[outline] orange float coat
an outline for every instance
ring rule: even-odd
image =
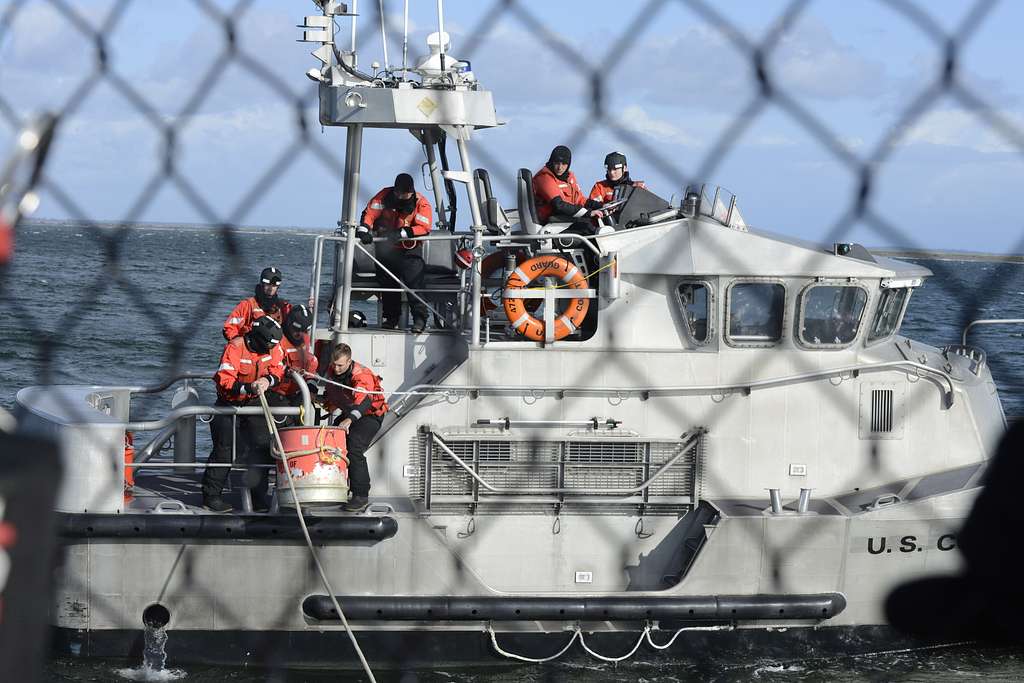
[[[409,237],[418,237],[428,235],[432,228],[432,209],[427,199],[421,193],[416,193],[415,208],[409,213],[402,213],[398,209],[389,207],[387,200],[393,188],[388,186],[377,193],[368,203],[362,215],[358,231],[371,230],[381,233],[404,230]],[[410,250],[418,248],[421,243],[398,239],[394,244],[394,248],[402,250]]]
[[[279,346],[282,352],[285,368],[282,382],[273,388],[274,392],[287,396],[293,394],[298,391],[298,385],[291,377],[288,370],[306,371],[313,374],[318,368],[318,361],[316,357],[310,350],[309,334],[303,336],[302,344],[296,347],[286,335],[282,337]]]
[[[539,221],[544,224],[550,221],[554,213],[568,220],[581,218],[587,214],[586,200],[573,172],[568,171],[565,180],[560,179],[546,165],[533,176],[532,184]]]
[[[597,202],[606,203],[612,201],[614,197],[616,186],[606,179],[598,180],[594,185],[589,195],[589,199]],[[643,181],[628,181],[633,187],[644,188],[647,187]]]
[[[256,395],[252,393],[250,385],[258,379],[267,378],[272,388],[282,381],[284,374],[284,359],[280,344],[276,345],[266,353],[256,353],[250,350],[245,343],[237,344],[229,342],[225,347],[218,370],[213,377],[219,398],[230,403],[245,403]]]
[[[331,384],[327,384],[325,399],[328,410],[341,410],[346,418],[351,418],[353,422],[365,415],[373,415],[381,417],[387,412],[388,406],[384,397],[379,377],[367,367],[352,361],[349,371],[341,375],[336,375],[332,372],[328,375],[328,379],[354,388],[348,389]]]
[[[270,316],[281,325],[292,306],[283,300],[273,311],[265,311],[257,301],[255,297],[250,297],[238,303],[229,315],[223,326],[223,333],[225,338],[230,341],[247,333],[251,330],[254,320],[264,316]]]

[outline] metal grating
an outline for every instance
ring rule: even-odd
[[[567,462],[608,463],[642,463],[647,442],[611,441],[566,441]]]
[[[690,434],[678,441],[654,441],[630,439],[601,439],[533,440],[497,439],[490,435],[480,438],[468,433],[448,434],[443,442],[474,472],[491,486],[504,491],[495,492],[482,485],[462,466],[440,448],[431,445],[429,438],[424,441],[424,463],[429,458],[432,467],[422,473],[420,485],[410,487],[410,493],[422,501],[427,509],[445,510],[474,508],[481,505],[500,503],[503,514],[515,513],[532,514],[556,507],[563,511],[577,511],[581,514],[634,512],[677,514],[695,504],[701,437],[695,445]],[[640,487],[681,451],[687,451],[644,490],[628,493],[609,493],[608,489],[631,489]],[[532,491],[528,489],[566,489],[562,491]],[[523,489],[523,494],[509,493],[509,489]]]
[[[872,433],[888,433],[892,431],[893,427],[893,389],[875,389],[871,391],[871,407],[870,424]]]

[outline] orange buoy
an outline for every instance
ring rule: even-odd
[[[294,507],[296,498],[300,504],[339,504],[347,501],[349,489],[347,447],[347,432],[343,429],[325,426],[318,427],[300,426],[281,428],[279,432],[284,450],[284,458],[275,451],[277,475],[277,495],[280,506]],[[287,462],[295,492],[294,498],[287,474],[284,469]]]
[[[577,266],[566,259],[556,256],[546,255],[532,258],[514,269],[506,281],[504,307],[506,315],[515,330],[529,339],[536,341],[544,341],[546,337],[545,323],[532,315],[523,300],[509,295],[516,290],[524,289],[535,280],[542,277],[554,277],[561,281],[562,286],[574,289],[588,289],[587,279]],[[562,339],[579,329],[589,309],[589,298],[578,297],[569,300],[566,311],[554,321],[553,340]]]

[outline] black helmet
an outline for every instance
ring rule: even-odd
[[[610,153],[605,157],[604,164],[609,169],[621,166],[627,166],[627,161],[625,155],[617,151]]]
[[[252,351],[259,353],[265,353],[278,344],[279,344],[282,337],[282,329],[279,323],[274,319],[268,316],[262,316],[254,321],[250,332],[245,335],[246,341]]]
[[[308,307],[304,305],[294,305],[290,310],[285,320],[284,329],[284,333],[287,338],[294,343],[301,343],[304,334],[309,331],[313,321],[312,315]]]
[[[275,267],[269,267],[262,270],[260,277],[260,284],[280,284],[282,281],[282,274],[280,270]]]

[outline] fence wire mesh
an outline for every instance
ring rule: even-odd
[[[3,359],[8,405],[17,386],[65,383],[158,384],[189,371],[213,369],[221,350],[220,323],[263,265],[278,265],[286,273],[286,290],[308,273],[311,242],[307,234],[252,231],[282,213],[269,207],[305,203],[304,180],[316,176],[316,188],[335,186],[335,198],[344,177],[344,150],[337,133],[324,134],[317,120],[317,89],[305,79],[305,49],[281,63],[267,63],[263,44],[246,39],[249,30],[265,39],[294,40],[287,23],[269,30],[265,23],[286,13],[291,21],[316,8],[299,2],[270,13],[256,11],[253,1],[176,3],[174,12],[193,13],[208,29],[190,37],[174,35],[174,22],[159,30],[162,59],[140,54],[136,34],[162,17],[143,2],[76,3],[40,0],[6,3],[0,11],[0,140],[13,141],[43,102],[56,119],[54,143],[34,189],[42,201],[42,216],[61,216],[60,221],[24,220],[18,228],[15,257],[0,272],[10,354]],[[692,0],[654,0],[622,4],[613,34],[594,41],[567,38],[539,2],[500,0],[475,8],[456,52],[466,60],[508,68],[493,80],[537,93],[539,114],[548,119],[543,145],[566,144],[585,158],[597,159],[607,146],[628,150],[631,170],[644,169],[671,191],[720,175],[736,145],[769,112],[801,131],[838,170],[836,196],[846,195],[815,239],[824,244],[850,240],[851,235],[924,253],[933,251],[926,231],[877,207],[886,169],[916,125],[945,102],[957,102],[1017,157],[1024,157],[1024,130],[964,76],[963,55],[1001,4],[993,0],[964,3],[962,20],[951,24],[932,17],[930,4],[885,0],[873,6],[912,30],[933,55],[934,70],[920,70],[913,92],[873,146],[853,142],[772,69],[786,38],[816,7],[810,0],[785,3],[763,33],[754,34],[715,3]],[[638,52],[656,49],[646,36],[668,16],[697,24],[731,54],[718,80],[742,84],[718,130],[681,160],[649,132],[641,132],[620,91]],[[935,275],[927,284],[954,307],[933,331],[945,335],[977,318],[990,317],[1020,280],[1020,266],[1012,261],[995,263],[967,287],[955,261],[928,261]],[[166,588],[214,605],[224,624],[253,624],[250,607],[225,600],[221,584],[182,545]],[[906,466],[886,456],[888,441],[874,441],[869,448],[854,447],[838,492],[858,490],[861,481],[906,481]],[[797,539],[783,538],[763,548],[773,592],[800,592],[786,576],[794,549],[835,531],[824,515]],[[360,43],[368,54],[379,48],[379,24],[388,26],[392,55],[401,53],[401,3],[364,1]],[[514,197],[517,167],[538,167],[543,159],[510,158],[507,147],[491,145],[483,132],[473,154],[508,198]],[[496,544],[487,516],[514,511],[514,503],[461,511],[460,556]],[[747,396],[725,395],[697,414],[658,401],[659,417],[685,427],[710,429]],[[308,556],[293,600],[281,600],[278,613],[256,610],[266,633],[287,630],[316,572]],[[539,463],[535,454],[524,456],[509,486],[557,482],[558,455]],[[67,571],[60,573],[70,592],[89,594],[96,619],[119,622],[123,603],[97,594]],[[570,522],[595,537],[622,538],[620,517],[585,513]],[[210,134],[211,118],[237,100],[254,103],[230,125],[238,142]],[[858,420],[857,392],[820,392],[824,412]],[[990,354],[1001,389],[1019,402],[1020,364]],[[614,377],[650,377],[641,356],[615,352]],[[375,457],[432,466],[409,455],[424,447],[422,443],[384,443]],[[254,648],[272,671],[288,658],[270,635]],[[375,156],[399,160],[408,146],[383,138],[367,138]],[[695,489],[730,490],[711,467],[701,467],[699,481],[679,480]],[[523,395],[506,395],[490,401],[497,415],[521,414]],[[791,354],[795,374],[820,372],[820,356]],[[734,377],[762,378],[763,354],[753,353]],[[493,54],[496,34],[519,44],[526,56]],[[678,65],[678,73],[659,74],[661,89],[678,89],[691,65]],[[1024,253],[1024,233],[1010,221],[1007,254]],[[94,134],[121,137],[81,143],[94,135],[89,123],[106,116],[117,123]],[[139,416],[161,413],[166,396],[132,406]],[[476,73],[502,111],[502,92],[479,65]],[[633,338],[629,330],[611,330],[612,347],[627,351]],[[22,71],[25,50],[36,50],[46,69]],[[637,561],[635,544],[623,543],[620,561],[625,568]],[[170,217],[161,232],[140,229],[151,216]],[[533,419],[558,420],[562,407],[548,404]],[[320,232],[334,232],[337,209],[323,215]],[[567,533],[556,506],[550,509],[553,533]],[[614,484],[635,483],[642,469],[614,476]],[[531,132],[511,122],[502,135],[530,137]],[[459,564],[461,586],[477,585],[468,567]],[[122,152],[131,138],[131,158],[102,153],[106,144]],[[934,404],[907,403],[907,420]],[[593,375],[606,376],[605,360],[594,355]],[[670,264],[677,254],[662,253],[651,272]],[[400,170],[421,166],[419,146]],[[121,184],[112,187],[102,177],[116,166]],[[360,207],[376,189],[365,182],[359,193]],[[752,546],[766,543],[759,530],[750,526]],[[211,183],[210,167],[222,169],[221,184]],[[210,444],[200,424],[199,453]],[[394,480],[383,486],[399,492],[407,482]],[[211,403],[212,387],[203,384],[200,396]],[[214,230],[200,231],[176,224],[205,224]],[[468,474],[454,488],[473,490]],[[109,468],[116,472],[120,451],[114,449]],[[635,537],[646,539],[641,513]],[[80,406],[68,402],[60,408],[73,414]],[[297,284],[288,298],[305,299]],[[733,268],[741,272],[747,259],[737,257]],[[164,477],[183,486],[187,476]]]

